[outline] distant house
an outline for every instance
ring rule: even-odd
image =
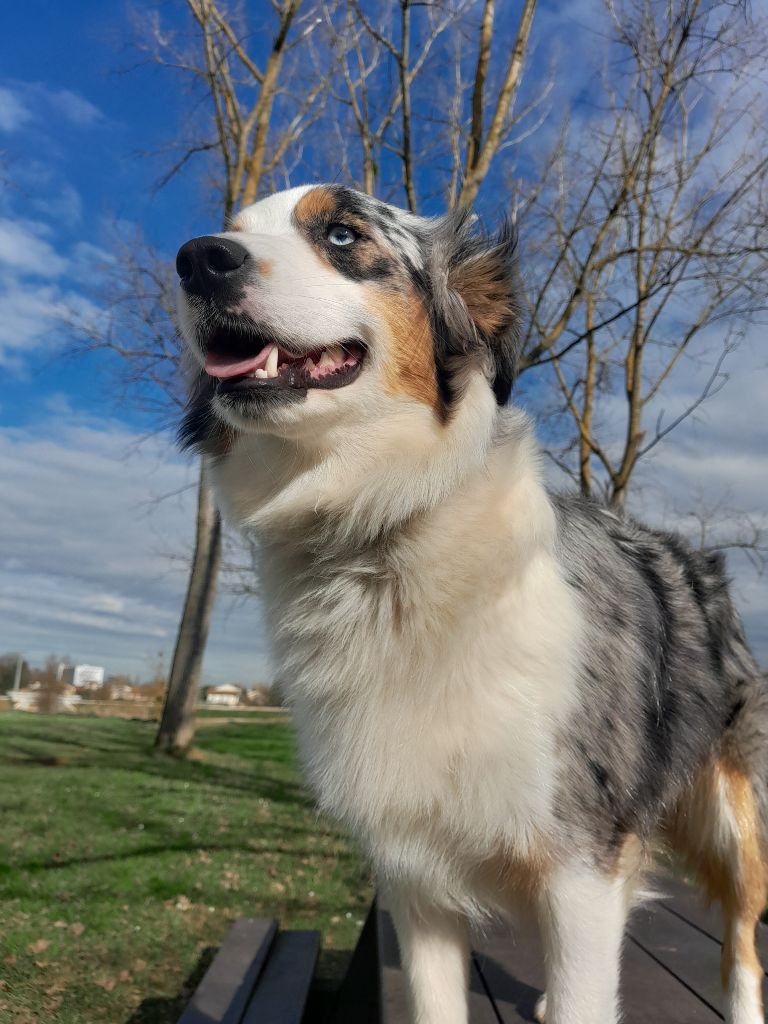
[[[225,684],[220,686],[209,687],[206,694],[205,703],[210,705],[229,706],[235,706],[239,704],[242,692],[241,687],[229,684]]]
[[[272,698],[270,688],[265,686],[257,686],[245,692],[242,699],[245,704],[252,707],[269,707],[272,703]]]
[[[82,700],[81,695],[70,684],[56,684],[52,687],[36,680],[29,687],[21,689],[8,691],[14,710],[31,712],[44,711],[48,713],[70,713],[75,711],[76,707]]]
[[[27,711],[33,711],[37,710],[37,706],[38,694],[33,690],[29,688],[25,688],[8,691],[7,695],[10,699],[14,710]]]

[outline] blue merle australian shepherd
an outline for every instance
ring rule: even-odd
[[[465,215],[425,220],[338,185],[292,188],[242,210],[226,233],[191,239],[178,252],[181,321],[187,349],[190,400],[181,438],[208,459],[223,515],[260,543],[260,570],[274,655],[292,706],[306,772],[322,808],[345,825],[365,848],[394,917],[409,986],[414,1023],[466,1024],[469,923],[527,908],[537,916],[546,952],[547,992],[536,1011],[549,1024],[613,1024],[619,1019],[618,982],[623,930],[651,853],[661,845],[685,859],[726,917],[722,970],[731,1024],[764,1022],[754,927],[766,901],[768,826],[768,690],[745,643],[719,558],[698,553],[677,536],[656,532],[581,498],[553,496],[545,489],[532,428],[522,411],[507,405],[520,352],[513,234],[484,238]]]

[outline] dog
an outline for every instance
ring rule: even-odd
[[[546,953],[547,994],[537,1011],[550,1024],[613,1024],[619,1017],[619,967],[624,927],[653,851],[661,844],[683,858],[725,915],[722,973],[731,1024],[762,1024],[761,970],[753,939],[768,887],[768,687],[749,652],[719,556],[696,552],[677,536],[652,530],[587,499],[547,493],[529,419],[508,403],[519,360],[521,308],[513,230],[487,236],[468,213],[423,219],[340,185],[314,185],[274,194],[241,211],[228,231],[187,241],[176,257],[190,399],[180,431],[182,444],[204,455],[224,517],[260,544],[260,575],[274,653],[296,723],[301,759],[320,806],[361,842],[394,915],[415,1024],[467,1024],[468,925],[526,908],[537,916]]]

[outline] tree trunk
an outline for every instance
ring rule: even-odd
[[[221,521],[210,489],[206,464],[204,459],[201,463],[198,497],[196,541],[186,597],[178,632],[165,703],[155,745],[157,751],[182,757],[192,743],[195,727],[195,706],[197,702],[201,670],[215,594],[221,551]]]

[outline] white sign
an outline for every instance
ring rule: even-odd
[[[104,681],[105,670],[103,666],[77,665],[73,668],[72,683],[75,687],[87,685],[102,685]]]

